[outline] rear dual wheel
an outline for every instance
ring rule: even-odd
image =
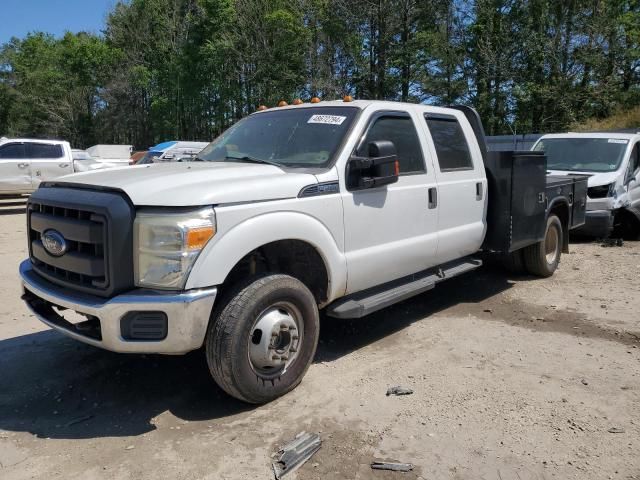
[[[235,288],[220,305],[210,323],[206,341],[206,355],[211,374],[220,387],[232,396],[246,402],[256,404],[268,402],[290,391],[300,383],[315,354],[319,333],[319,314],[314,296],[302,282],[288,275],[272,274],[251,279]]]
[[[524,248],[522,254],[525,267],[529,273],[542,277],[551,277],[559,265],[562,250],[563,240],[563,232],[562,225],[559,218],[556,215],[552,214],[548,216],[545,234],[545,238],[541,241],[528,247]]]

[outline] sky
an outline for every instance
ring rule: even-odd
[[[85,31],[99,33],[104,27],[106,15],[115,4],[117,0],[0,0],[0,45],[10,40],[13,36],[22,37],[33,31],[42,31],[61,36],[67,30],[72,32]]]

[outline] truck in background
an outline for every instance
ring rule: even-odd
[[[577,230],[576,233],[595,237],[606,238],[615,231],[615,235],[631,238],[640,237],[640,133],[580,133],[548,134],[541,137],[532,148],[533,151],[544,151],[547,157],[547,168],[553,175],[588,175],[587,213],[585,225]]]
[[[32,193],[42,181],[49,180],[75,172],[72,150],[68,142],[64,141],[32,139],[15,139],[3,138],[0,142],[0,195],[18,195]]]

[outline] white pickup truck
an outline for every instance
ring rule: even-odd
[[[94,160],[85,150],[72,149],[68,142],[56,140],[24,139],[12,139],[2,138],[0,142],[0,195],[20,195],[30,193],[37,189],[41,182],[54,179],[72,173],[88,171],[116,166]]]
[[[542,136],[532,148],[536,151],[544,151],[548,159],[548,170],[555,175],[588,175],[588,193],[586,219],[585,224],[576,231],[580,234],[606,238],[613,232],[628,238],[637,238],[640,234],[640,133],[624,133],[609,132],[605,133],[578,133],[550,134]]]
[[[568,244],[568,229],[585,222],[586,180],[578,177],[546,178],[546,156],[533,152],[487,154],[481,123],[473,110],[376,101],[333,101],[268,109],[245,117],[203,150],[193,162],[155,164],[77,174],[41,185],[28,202],[29,258],[20,265],[25,302],[43,322],[73,338],[111,351],[180,354],[204,347],[212,377],[228,394],[250,403],[267,402],[293,389],[301,380],[316,353],[321,309],[337,318],[358,318],[434,287],[439,282],[479,267],[482,262],[472,256],[482,250],[509,254],[528,271],[541,276],[551,276]]]
[[[13,195],[26,194],[35,190],[43,180],[49,180],[75,172],[71,148],[68,142],[51,140],[25,139],[10,139],[2,138],[0,142],[0,195]]]

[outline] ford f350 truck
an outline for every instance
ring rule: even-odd
[[[318,340],[320,311],[337,318],[358,318],[435,287],[440,282],[481,266],[476,254],[483,251],[509,255],[531,274],[551,276],[568,246],[568,230],[585,222],[586,180],[579,177],[546,177],[546,157],[541,152],[487,152],[481,122],[473,110],[462,107],[447,108],[378,101],[332,101],[268,109],[247,116],[216,139],[192,162],[154,164],[78,174],[43,184],[28,200],[29,258],[20,265],[25,302],[41,321],[75,339],[116,352],[180,354],[204,347],[210,371],[216,382],[232,396],[250,403],[265,403],[291,390],[301,381],[314,356]]]

